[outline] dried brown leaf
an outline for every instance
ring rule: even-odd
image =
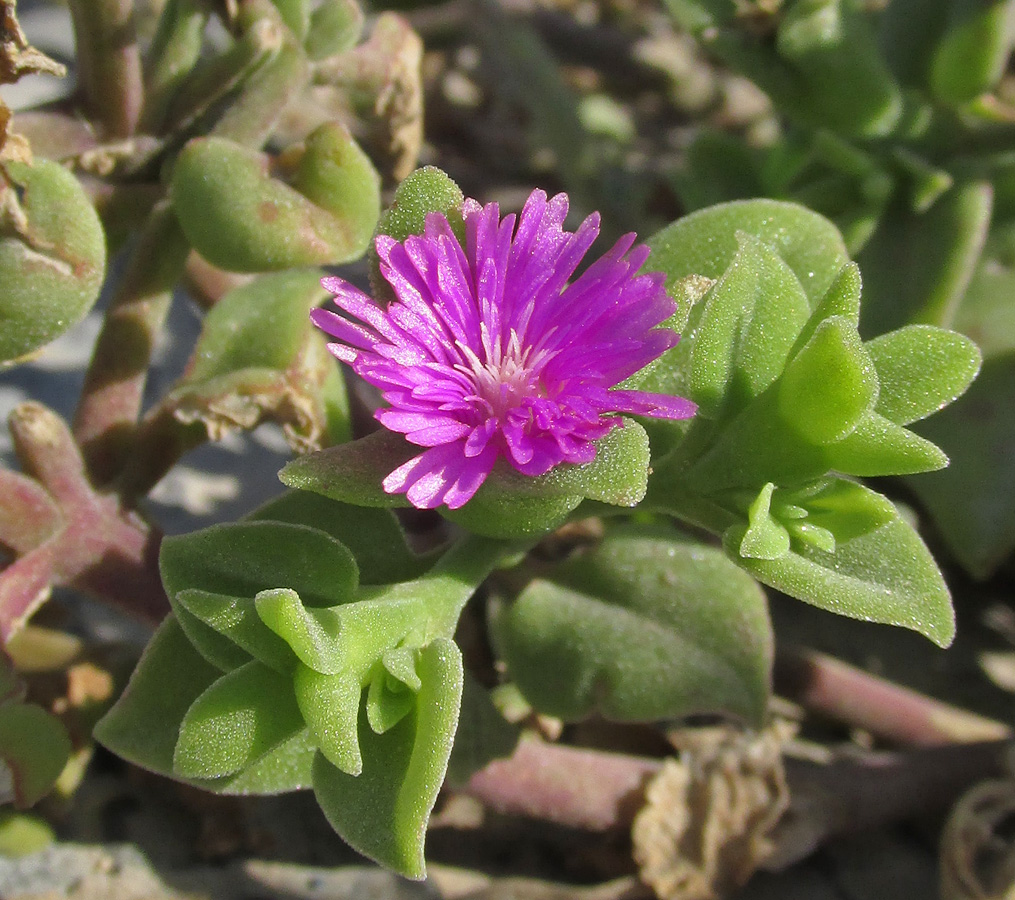
[[[0,84],[15,83],[25,74],[44,73],[62,77],[66,75],[65,67],[29,45],[16,16],[16,0],[0,0]],[[22,137],[10,133],[11,110],[0,99],[0,160],[31,161],[31,151],[27,141]]]
[[[729,727],[693,733],[679,759],[668,760],[646,790],[646,803],[633,823],[634,857],[640,866],[641,877],[664,900],[717,900],[746,882],[772,849],[768,834],[788,806],[789,798],[781,756],[782,748],[790,733],[781,723],[759,734],[748,735]]]
[[[368,40],[353,50],[324,61],[316,67],[315,82],[347,90],[353,98],[353,104],[366,120],[367,142],[379,158],[380,168],[396,182],[403,180],[415,169],[423,137],[423,91],[421,69],[423,46],[420,38],[405,19],[395,13],[385,12],[379,16]]]
[[[0,83],[13,83],[26,74],[43,73],[62,77],[66,75],[65,67],[29,45],[16,17],[16,0],[0,0]]]

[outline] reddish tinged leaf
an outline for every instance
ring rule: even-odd
[[[3,499],[0,509],[0,544],[18,554],[25,553],[41,544],[59,528],[62,520],[58,507],[43,487],[32,479],[18,473],[0,469],[0,495]]]
[[[34,476],[58,506],[64,523],[43,543],[26,553],[0,573],[0,636],[5,642],[46,598],[52,584],[71,584],[123,608],[130,614],[152,622],[160,620],[168,609],[156,566],[159,538],[134,512],[124,508],[118,496],[96,492],[86,479],[83,459],[66,425],[55,413],[38,403],[23,403],[11,415],[10,424],[16,450],[26,472]]]
[[[40,547],[22,556],[0,573],[0,638],[5,644],[10,638],[48,598],[52,584],[57,580],[55,570],[60,548],[57,540],[51,540]]]

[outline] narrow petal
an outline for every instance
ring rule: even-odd
[[[481,425],[473,429],[471,433],[465,442],[464,449],[464,453],[466,457],[477,457],[487,450],[491,438],[497,429],[497,420],[492,418],[487,420]]]
[[[609,410],[657,418],[676,419],[685,419],[694,416],[697,410],[697,404],[685,398],[657,393],[625,390],[608,391]]]
[[[323,309],[313,309],[310,314],[311,321],[320,329],[346,343],[359,348],[368,350],[372,349],[378,340],[378,336],[369,329],[354,323],[336,313]]]
[[[455,420],[447,417],[436,416],[432,413],[410,412],[394,409],[382,409],[377,412],[376,417],[388,430],[406,433],[429,428],[452,427],[461,424]]]

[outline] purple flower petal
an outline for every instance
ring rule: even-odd
[[[383,311],[364,294],[337,277],[323,279],[342,314],[316,309],[311,321],[336,340],[328,345],[332,353],[380,390],[388,406],[376,413],[381,425],[428,449],[391,472],[383,482],[384,491],[403,494],[418,508],[458,508],[472,498],[501,457],[526,476],[539,476],[562,463],[587,464],[595,458],[597,441],[622,422],[616,413],[678,419],[694,415],[696,405],[680,397],[612,388],[674,346],[679,336],[660,326],[675,310],[659,274],[638,274],[650,251],[627,234],[572,282],[575,272],[599,234],[599,215],[591,215],[573,232],[564,231],[568,197],[533,191],[519,216],[501,217],[497,205],[465,200],[462,209],[466,243],[461,245],[444,215],[428,213],[423,233],[400,242],[382,234],[375,241],[381,272],[397,298]]]
[[[622,412],[659,418],[684,419],[692,417],[697,412],[697,406],[694,402],[680,397],[648,392],[619,390],[607,392],[610,398],[610,410],[618,412]]]

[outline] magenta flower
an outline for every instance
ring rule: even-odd
[[[313,323],[337,339],[329,350],[380,391],[388,406],[375,413],[382,425],[426,450],[388,474],[382,485],[387,493],[403,493],[416,508],[461,507],[474,495],[501,457],[525,475],[539,476],[561,463],[586,464],[595,459],[597,441],[622,422],[615,412],[683,420],[695,414],[696,404],[680,397],[612,388],[677,344],[678,334],[658,327],[676,308],[664,291],[662,274],[637,274],[650,252],[627,235],[571,283],[567,283],[599,233],[599,215],[591,215],[572,233],[561,228],[569,206],[565,193],[548,200],[542,191],[532,192],[518,220],[511,214],[500,220],[498,206],[466,200],[463,209],[466,241],[463,249],[444,214],[429,213],[423,234],[399,242],[383,234],[375,240],[382,274],[398,298],[383,311],[354,286],[335,276],[322,281],[345,316],[321,309],[312,312]]]

